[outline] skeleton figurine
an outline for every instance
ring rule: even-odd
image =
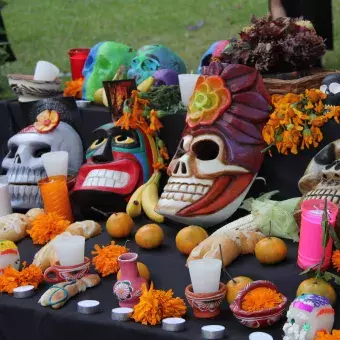
[[[28,209],[36,207],[42,207],[42,203],[39,190],[37,183],[40,179],[46,176],[41,157],[45,153],[52,151],[67,151],[69,154],[69,168],[74,171],[78,171],[82,163],[83,158],[82,143],[78,134],[68,123],[60,122],[53,131],[46,133],[41,133],[32,125],[24,129],[9,139],[8,144],[9,151],[2,163],[3,169],[7,171],[7,175],[9,180],[9,188],[12,207],[17,208]]]
[[[283,340],[312,340],[318,331],[325,331],[330,332],[332,329],[334,321],[334,310],[327,299],[321,296],[312,294],[308,294],[306,295],[302,295],[296,298],[292,303],[287,313],[287,321],[283,327],[284,334]]]
[[[324,78],[320,87],[321,91],[327,94],[327,98],[324,101],[326,105],[332,106],[336,106],[340,105],[340,75],[339,73],[335,73],[329,75]]]
[[[261,76],[257,70],[241,65],[228,65],[217,62],[213,62],[209,67],[203,68],[203,75],[198,80],[188,108],[186,121],[188,125],[185,129],[177,151],[168,168],[169,179],[156,208],[158,213],[178,222],[188,224],[198,224],[204,226],[211,226],[224,221],[234,213],[244,199],[254,180],[263,161],[263,151],[262,127],[268,117],[270,98],[265,89]]]

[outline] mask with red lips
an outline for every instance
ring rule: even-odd
[[[261,131],[264,124],[268,118],[270,101],[270,97],[264,87],[261,76],[257,70],[243,65],[228,65],[213,61],[210,66],[203,69],[203,75],[198,80],[189,104],[186,121],[187,125],[185,129],[177,151],[168,168],[169,179],[156,208],[157,212],[175,221],[186,224],[196,224],[208,227],[220,223],[229,217],[237,210],[250,188],[261,166],[264,157],[261,152],[264,147]]]
[[[139,186],[148,180],[154,171],[152,165],[156,156],[152,150],[150,143],[150,138],[139,129],[133,129],[125,130],[115,126],[115,123],[108,123],[95,130],[94,133],[95,137],[93,142],[86,152],[87,163],[82,166],[79,172],[72,197],[78,204],[81,208],[84,215],[94,215],[91,206],[107,213],[123,210],[129,197]]]

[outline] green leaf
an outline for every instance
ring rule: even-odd
[[[334,242],[334,247],[335,245],[336,249],[340,250],[340,241],[336,233],[334,228],[332,227],[331,226],[329,230],[330,234],[330,235]]]
[[[315,270],[318,265],[319,264],[315,265],[314,265],[308,268],[299,274],[300,275],[304,275],[309,273]]]
[[[325,272],[324,271],[323,276],[322,278],[326,281],[331,281],[333,278],[332,274],[329,272]]]
[[[324,280],[329,281],[333,279],[336,284],[339,285],[340,285],[340,277],[337,275],[330,272],[324,272]]]

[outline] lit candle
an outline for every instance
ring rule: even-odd
[[[190,261],[188,266],[194,293],[211,293],[215,292],[219,290],[219,286],[222,266],[222,261],[218,259],[203,259],[197,260]]]
[[[57,176],[61,175],[67,177],[68,173],[68,152],[66,151],[56,151],[54,152],[50,152],[46,153],[41,156],[42,162],[48,177]]]
[[[71,266],[80,264],[84,262],[85,244],[85,238],[82,236],[64,236],[57,239],[53,244],[54,248],[55,248],[58,259],[61,266]]]
[[[201,329],[201,335],[203,339],[222,339],[224,336],[225,331],[225,327],[220,325],[210,325],[206,326],[203,326]]]
[[[249,340],[273,340],[273,337],[267,333],[261,332],[254,332],[249,335]]]
[[[181,96],[182,101],[185,106],[188,106],[191,95],[192,96],[197,80],[199,76],[198,74],[180,74],[179,77],[179,81]]]
[[[3,216],[7,215],[12,213],[11,202],[10,197],[8,184],[8,180],[7,176],[0,176],[0,217]]]

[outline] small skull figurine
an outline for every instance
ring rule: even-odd
[[[312,199],[327,199],[339,205],[340,205],[340,140],[337,140],[329,144],[316,154],[309,164],[304,175],[299,182],[299,189],[304,195],[303,200]]]
[[[186,67],[184,61],[176,54],[168,48],[162,45],[147,45],[142,47],[137,51],[137,55],[132,61],[130,67],[128,71],[128,79],[134,79],[138,85],[145,80],[150,77],[158,70],[164,69],[173,70],[179,74],[186,73]]]
[[[332,329],[334,321],[334,310],[330,304],[329,300],[321,296],[312,294],[305,295],[302,295],[296,298],[292,303],[287,313],[287,321],[283,327],[284,334],[283,340],[313,340],[318,331],[325,331],[330,332]]]
[[[340,105],[340,73],[336,73],[328,75],[324,78],[320,87],[321,91],[327,94],[327,98],[324,101],[326,105],[335,106],[336,106]]]
[[[270,98],[265,89],[260,75],[257,70],[241,65],[228,65],[217,62],[212,62],[209,67],[203,70],[205,75],[199,77],[189,105],[186,120],[187,124],[176,153],[168,168],[169,179],[156,208],[157,212],[173,220],[187,224],[198,224],[208,227],[224,221],[236,211],[249,190],[262,164],[264,144],[261,133],[263,124],[268,118]]]

